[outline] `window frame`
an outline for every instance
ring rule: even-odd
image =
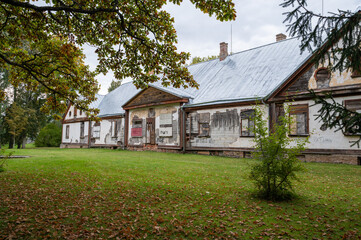
[[[131,134],[131,138],[140,138],[144,137],[143,120],[142,118],[133,118],[132,120],[132,124],[130,134]],[[140,136],[134,135],[133,136],[133,132],[132,130],[138,128],[136,129],[140,129],[143,131],[141,131],[141,135]],[[140,127],[135,127],[135,125],[140,125]],[[140,122],[138,123],[135,122]]]
[[[111,128],[112,138],[117,138],[118,136],[118,122],[115,120],[111,122]]]
[[[289,134],[287,134],[291,137],[307,137],[310,135],[309,130],[309,105],[307,104],[296,104],[294,105],[289,105],[289,118],[292,119],[291,116],[292,115],[296,115],[300,113],[305,113],[305,122],[306,126],[305,129],[306,133],[302,134],[297,133],[295,134],[291,133],[291,123],[289,126]],[[297,119],[296,121],[296,126],[297,124]],[[293,108],[295,109],[292,109]]]
[[[210,137],[210,123],[208,122],[202,122],[198,121],[198,137]],[[208,127],[208,134],[201,134],[204,132],[200,130],[204,128],[204,127],[202,126],[206,124],[208,125],[207,129]]]
[[[198,128],[198,133],[197,137],[204,138],[209,138],[211,134],[210,133],[211,128],[210,127],[210,114],[209,112],[205,112],[203,113],[199,113]],[[204,131],[203,130],[204,128],[208,128],[207,134],[203,134]],[[205,124],[209,125],[207,126],[209,127],[204,127]]]
[[[85,124],[82,120],[82,122],[80,122],[80,138],[83,139],[85,138]]]
[[[92,138],[94,138],[99,139],[100,137],[101,127],[100,123],[96,123],[93,125],[92,132]],[[94,136],[94,133],[97,132],[99,133],[98,136]],[[96,126],[98,130],[99,129],[98,131],[94,131],[95,129]]]
[[[345,108],[356,113],[358,113],[355,111],[360,110],[361,110],[361,107],[360,109],[352,110],[348,109],[347,106],[348,103],[357,102],[361,102],[361,99],[351,99],[347,100],[344,100],[343,102],[343,106],[344,104]],[[361,134],[361,133],[352,133],[348,132],[345,128],[343,131],[343,134],[346,136],[360,136]]]
[[[254,120],[254,119],[251,121],[251,117],[253,114],[253,118],[255,114],[255,109],[244,109],[240,111],[240,137],[248,137],[252,138],[255,137],[255,131],[250,131],[250,122],[252,122],[253,122],[253,128],[255,127]],[[248,120],[248,125],[247,129],[248,135],[243,135],[243,120],[246,119]],[[242,118],[242,113],[246,113],[244,112],[253,112],[246,118]],[[253,133],[253,135],[250,134]]]
[[[316,69],[314,73],[314,78],[316,81],[317,87],[318,89],[322,89],[329,88],[330,86],[331,78],[332,74],[330,70],[331,69],[329,69],[325,67],[321,67],[317,69]],[[320,71],[324,70],[327,71],[328,75],[326,81],[327,79],[327,82],[328,80],[326,88],[325,86],[322,86],[325,82],[325,80],[319,79],[317,76],[317,75]],[[321,83],[322,85],[320,85]]]
[[[70,131],[70,125],[66,125],[65,135],[65,139],[69,139]]]

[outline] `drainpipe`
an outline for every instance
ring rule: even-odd
[[[184,110],[183,106],[181,107],[182,117],[182,152],[185,153],[186,151],[186,138],[185,140],[186,136],[186,114]]]
[[[92,121],[89,121],[88,132],[88,148],[91,148],[91,129]]]

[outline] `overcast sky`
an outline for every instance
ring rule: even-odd
[[[214,17],[210,17],[194,7],[188,0],[186,0],[180,6],[171,4],[167,5],[165,9],[175,18],[175,26],[178,36],[178,43],[177,47],[179,51],[191,52],[191,57],[198,56],[202,57],[219,54],[219,43],[224,41],[228,43],[229,53],[231,50],[231,25],[232,27],[232,52],[237,52],[270,43],[275,41],[275,35],[279,33],[286,33],[286,27],[283,21],[285,16],[281,14],[286,11],[279,6],[282,0],[233,0],[236,6],[237,16],[236,20],[231,22],[219,22]],[[323,0],[324,4],[323,13],[331,12],[335,12],[339,9],[356,11],[357,6],[361,5],[361,0]],[[98,75],[97,78],[101,86],[100,94],[105,94],[114,75],[110,74],[106,75]],[[94,69],[97,63],[97,57],[92,48],[84,46],[84,51],[87,57],[86,64],[90,65],[91,69]],[[318,13],[322,13],[322,0],[309,0],[309,8]],[[122,82],[129,81],[128,79]]]

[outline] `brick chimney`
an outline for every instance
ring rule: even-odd
[[[220,61],[223,61],[228,55],[228,43],[222,42],[220,44],[220,52],[219,57]]]
[[[288,37],[284,34],[282,33],[280,33],[276,35],[276,42],[283,40],[284,40]]]

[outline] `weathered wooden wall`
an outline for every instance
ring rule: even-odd
[[[155,106],[151,108],[144,108],[129,110],[129,123],[128,144],[132,146],[142,146],[147,143],[147,138],[146,123],[147,118],[155,118],[155,142],[157,145],[168,146],[179,146],[180,142],[179,114],[180,108],[179,103],[167,105]],[[164,116],[164,114],[171,116],[171,123],[162,124],[165,126],[161,126],[161,115]],[[132,136],[132,128],[138,128],[141,127],[141,136]],[[165,135],[160,133],[161,129],[169,130],[171,127],[171,132]],[[134,124],[136,120],[141,121],[141,125],[139,126]]]

